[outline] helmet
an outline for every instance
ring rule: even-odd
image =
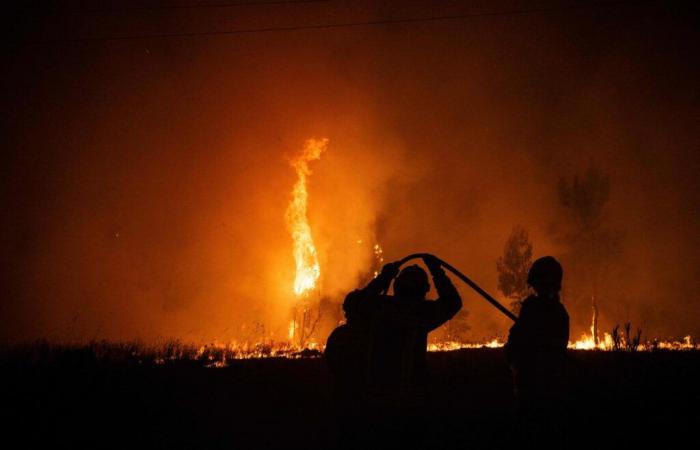
[[[547,289],[547,290],[552,289],[558,292],[561,290],[561,286],[563,275],[563,269],[560,263],[552,256],[546,256],[536,260],[532,265],[529,271],[527,281],[528,285],[532,286],[537,291]]]
[[[430,286],[427,274],[419,265],[410,265],[401,270],[394,282],[394,292],[398,297],[423,299],[429,290]]]

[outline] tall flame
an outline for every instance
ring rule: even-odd
[[[307,216],[307,204],[308,194],[306,185],[307,179],[311,172],[308,166],[308,162],[320,159],[322,153],[326,150],[328,139],[310,139],[305,142],[303,152],[297,157],[290,161],[297,174],[297,179],[292,192],[292,198],[286,211],[285,217],[291,232],[294,243],[294,255],[296,267],[296,275],[294,283],[294,291],[296,295],[300,296],[315,288],[317,280],[320,276],[320,269],[317,254]]]

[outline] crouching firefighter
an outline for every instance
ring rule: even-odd
[[[428,333],[451,319],[463,307],[459,294],[435,257],[427,256],[422,259],[430,272],[439,298],[433,301],[425,299],[430,287],[428,276],[418,265],[408,266],[399,272],[400,262],[386,264],[379,275],[364,288],[348,293],[343,305],[347,321],[329,335],[325,354],[334,380],[336,409],[338,416],[341,446],[349,448],[375,444],[395,446],[406,445],[415,448],[423,446],[426,414],[428,406],[428,373],[426,361]],[[385,295],[394,277],[394,295]]]

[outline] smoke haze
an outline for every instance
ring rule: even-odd
[[[284,217],[296,176],[288,162],[310,137],[329,138],[328,152],[309,166],[309,220],[320,257],[322,292],[337,302],[370,271],[373,244],[380,243],[387,261],[420,251],[435,253],[467,274],[498,298],[496,261],[513,226],[522,224],[530,233],[536,257],[551,254],[565,261],[564,300],[572,319],[572,338],[590,327],[590,304],[565,287],[578,274],[567,271],[567,250],[553,232],[566,217],[556,194],[560,178],[570,180],[592,167],[609,177],[611,190],[604,214],[605,225],[622,235],[620,249],[607,263],[605,281],[600,287],[601,330],[630,321],[650,336],[700,336],[700,247],[698,93],[697,9],[690,4],[653,2],[560,12],[473,17],[469,19],[297,31],[77,43],[27,44],[66,37],[118,35],[189,30],[261,28],[299,24],[368,21],[520,9],[524,3],[400,2],[400,7],[341,1],[315,4],[104,14],[18,12],[15,34],[21,42],[5,51],[2,187],[3,323],[0,339],[8,342],[46,337],[60,340],[181,338],[185,340],[250,339],[262,332],[284,338],[293,296],[294,265],[292,243]],[[510,324],[491,306],[460,285],[474,340],[504,334]]]

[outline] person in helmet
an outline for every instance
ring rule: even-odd
[[[385,265],[381,273],[362,290],[351,293],[343,304],[347,314],[357,317],[358,321],[366,323],[370,332],[367,377],[368,386],[385,390],[388,386],[408,388],[425,385],[427,378],[426,358],[428,333],[451,319],[461,308],[462,304],[459,294],[435,257],[425,256],[424,261],[432,276],[439,298],[434,301],[427,300],[426,296],[430,289],[428,274],[419,265],[411,265],[398,272],[399,266],[397,262]],[[385,294],[394,278],[393,295]]]
[[[527,283],[535,293],[523,301],[519,316],[510,330],[508,340],[505,346],[505,353],[513,375],[514,388],[521,428],[521,437],[529,442],[532,446],[546,444],[558,445],[562,442],[551,442],[563,439],[562,416],[566,362],[566,351],[569,338],[569,316],[559,297],[563,276],[563,269],[559,262],[551,256],[546,256],[535,261],[529,270]]]
[[[404,441],[414,447],[420,447],[424,425],[420,423],[427,410],[427,390],[428,374],[426,361],[428,333],[448,321],[461,309],[462,303],[459,294],[435,257],[425,256],[424,261],[431,274],[439,299],[432,301],[425,298],[431,287],[427,273],[418,265],[408,266],[399,272],[400,262],[385,264],[380,274],[365,287],[348,294],[343,305],[347,323],[334,331],[328,339],[326,357],[335,380],[336,392],[341,414],[341,433],[353,434],[355,423],[365,424],[364,428],[371,429],[372,443],[399,445]],[[386,295],[393,279],[393,295]]]

